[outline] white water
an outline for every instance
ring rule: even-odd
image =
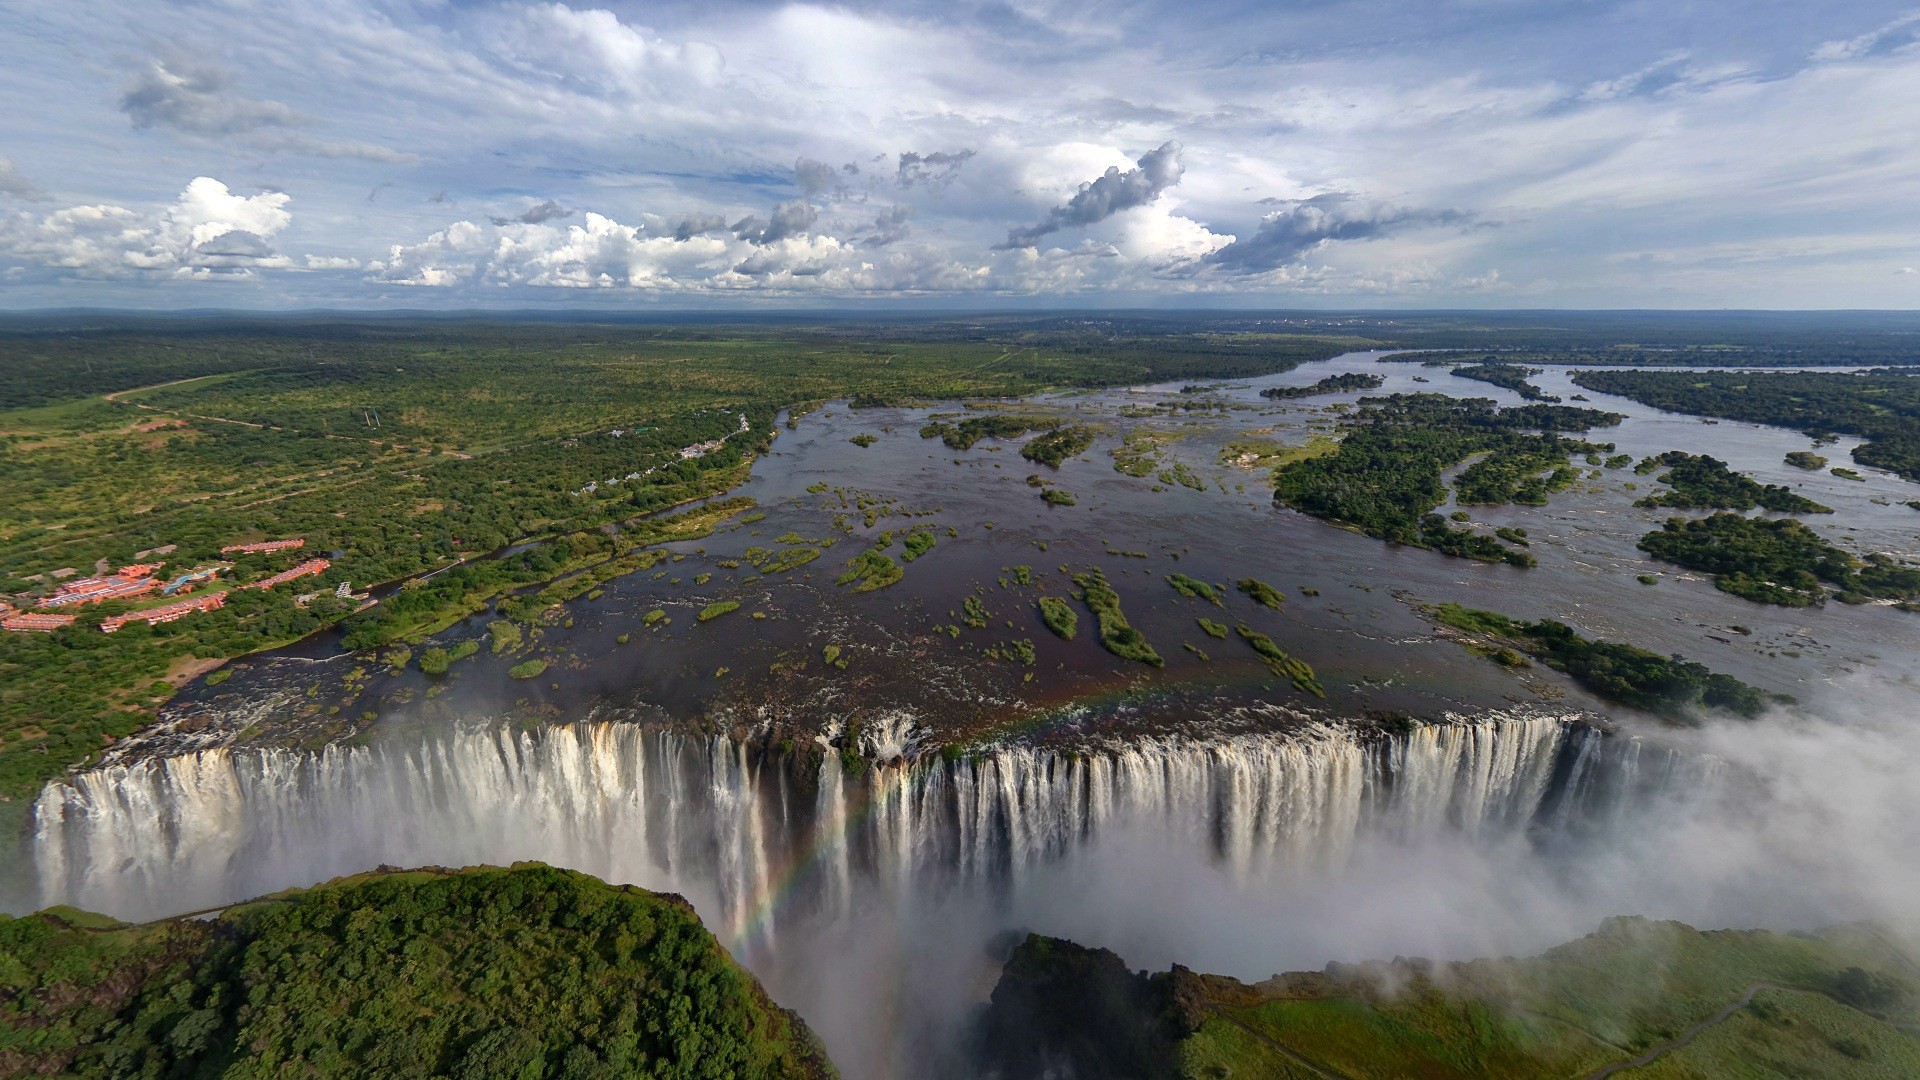
[[[613,880],[688,893],[722,934],[769,933],[781,921],[755,919],[769,902],[842,911],[862,888],[941,890],[972,882],[1007,882],[1104,834],[1141,822],[1187,834],[1237,876],[1337,872],[1363,835],[1413,842],[1448,830],[1470,837],[1582,819],[1623,800],[1590,792],[1593,746],[1619,742],[1557,719],[1499,719],[1421,728],[1405,738],[1362,742],[1338,727],[1214,740],[1143,740],[1101,751],[1070,754],[1008,745],[956,763],[929,756],[845,775],[831,754],[810,786],[726,738],[693,739],[612,721],[519,731],[492,725],[317,753],[223,749],[94,770],[47,787],[38,801],[33,845],[41,899],[139,919],[206,907],[381,865],[458,865],[538,859]],[[1610,752],[1615,772],[1635,755]]]

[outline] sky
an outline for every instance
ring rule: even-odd
[[[480,0],[89,0],[83,4],[0,0],[0,308],[558,308],[651,310],[808,307],[1920,308],[1920,7],[1872,2],[1525,0],[907,0],[885,3],[521,3]]]

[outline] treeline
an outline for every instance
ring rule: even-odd
[[[1850,373],[1800,372],[1684,372],[1587,371],[1574,374],[1574,381],[1585,388],[1625,396],[1646,405],[1677,412],[1786,427],[1822,439],[1851,434],[1867,441],[1852,453],[1859,464],[1887,469],[1909,480],[1920,481],[1920,378],[1892,372]]]
[[[228,909],[216,917],[130,926],[63,908],[18,919],[0,916],[0,954],[7,962],[0,1002],[0,1072],[85,1078],[290,1075],[313,1077],[396,1076],[519,1077],[827,1078],[836,1074],[804,1021],[775,1005],[719,945],[684,901],[533,863],[511,869],[393,872],[363,876]]]
[[[1442,473],[1476,455],[1486,456],[1462,473],[1455,490],[1462,504],[1494,505],[1513,502],[1537,505],[1578,476],[1569,455],[1609,452],[1613,446],[1565,438],[1561,434],[1619,423],[1619,414],[1563,406],[1533,405],[1501,409],[1488,399],[1456,399],[1434,393],[1363,399],[1360,409],[1343,424],[1344,436],[1336,452],[1291,463],[1274,472],[1276,501],[1299,511],[1353,527],[1378,538],[1478,560],[1533,565],[1532,555],[1502,545],[1496,538],[1456,528],[1432,511],[1448,498]]]

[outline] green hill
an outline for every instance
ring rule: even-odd
[[[1113,953],[1031,935],[1008,961],[979,1034],[987,1064],[1009,1080],[1053,1074],[1081,1077],[1292,1078],[1616,1077],[1630,1080],[1717,1078],[1920,1077],[1920,1038],[1912,962],[1870,930],[1851,926],[1814,936],[1732,931],[1701,932],[1679,923],[1611,919],[1596,933],[1534,957],[1439,964],[1407,960],[1285,974],[1254,985],[1175,967],[1166,973],[1134,973]]]
[[[82,1077],[449,1076],[463,1078],[817,1078],[837,1075],[803,1021],[777,1006],[724,952],[685,901],[536,864],[513,867],[374,873],[230,908],[211,919],[179,919],[135,926],[59,907],[23,918],[0,918],[0,1076],[60,1075]]]

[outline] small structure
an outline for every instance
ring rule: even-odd
[[[316,558],[308,560],[268,578],[242,586],[243,589],[270,589],[276,586],[305,576],[319,574],[330,568],[330,560],[323,558]]]
[[[17,632],[51,632],[73,623],[76,615],[60,613],[17,613],[0,618],[0,629]]]
[[[130,623],[138,621],[156,625],[174,621],[192,613],[217,609],[223,606],[226,594],[224,590],[156,607],[109,617],[100,624],[100,629],[106,633],[113,633]]]
[[[222,554],[245,553],[267,553],[302,548],[306,542],[303,537],[224,546],[219,550]]]

